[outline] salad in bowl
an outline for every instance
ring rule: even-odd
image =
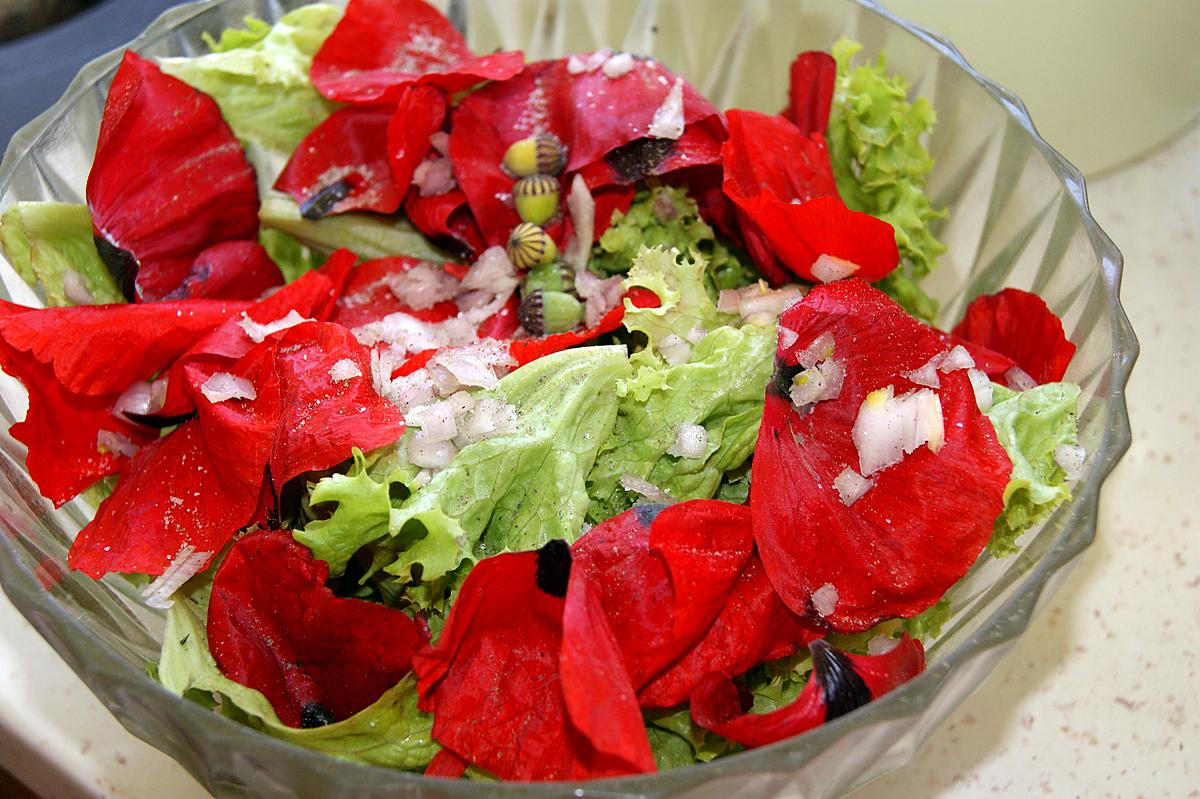
[[[166,618],[160,655],[146,669],[165,690],[262,734],[353,762],[447,779],[574,782],[672,770],[783,742],[862,708],[921,675],[964,577],[1021,550],[1021,538],[1069,499],[1089,460],[1076,424],[1080,386],[1066,380],[1077,346],[1040,296],[1011,286],[973,298],[953,324],[939,326],[939,304],[922,285],[946,250],[937,233],[947,213],[926,191],[935,108],[849,38],[796,54],[774,81],[782,111],[720,107],[658,59],[608,47],[544,60],[511,49],[476,53],[448,17],[420,0],[350,0],[345,8],[317,3],[205,37],[208,52],[156,58],[125,51],[107,90],[82,203],[26,201],[0,208],[0,249],[42,304],[0,304],[0,367],[28,391],[28,411],[9,433],[25,446],[24,468],[47,501],[95,508],[71,544],[67,566],[88,578],[125,581]]]

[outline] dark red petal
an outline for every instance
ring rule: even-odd
[[[432,759],[422,774],[427,777],[439,777],[451,779],[458,779],[462,777],[469,763],[446,748],[442,748]]]
[[[733,109],[725,112],[729,136],[722,149],[725,172],[724,191],[738,205],[767,190],[783,203],[802,202],[819,197],[837,196],[837,188],[822,132],[806,135],[790,121],[779,116],[744,110]]]
[[[342,18],[314,58],[311,73],[312,82],[323,95],[339,102],[376,104],[394,102],[405,87],[420,79],[452,93],[460,92],[484,80],[503,80],[517,74],[523,66],[523,56],[516,52],[498,53],[476,58],[471,52],[462,36],[440,12],[420,0],[351,0]]]
[[[176,431],[142,448],[124,469],[112,495],[102,503],[95,518],[79,533],[69,554],[68,565],[97,579],[110,572],[161,574],[185,544],[214,555],[252,518],[258,499],[257,491],[247,492],[244,486],[228,484],[216,466],[228,453],[208,449],[198,420],[182,424]]]
[[[393,313],[404,313],[426,322],[444,321],[458,314],[458,306],[452,301],[443,301],[422,309],[415,309],[403,302],[390,288],[389,280],[425,262],[408,257],[389,257],[361,263],[354,268],[330,317],[330,321],[352,329],[377,321]]]
[[[969,379],[963,370],[942,375],[938,393],[944,418],[945,443],[936,454],[923,445],[898,464],[873,475],[875,486],[848,508],[832,485],[845,467],[859,468],[859,456],[850,433],[865,397],[871,391],[894,385],[896,396],[919,387],[904,376],[945,350],[937,336],[907,315],[899,305],[861,281],[851,279],[819,287],[783,314],[780,324],[798,335],[791,347],[778,353],[777,384],[769,386],[755,453],[750,501],[759,553],[776,590],[791,609],[814,623],[822,622],[839,631],[863,631],[884,618],[913,616],[934,604],[971,566],[990,536],[994,519],[1001,511],[1011,465],[989,421],[978,411]],[[835,339],[834,357],[844,366],[845,380],[838,398],[818,403],[803,417],[785,395],[798,354],[826,331]],[[838,592],[835,611],[821,620],[811,606],[812,593],[828,583]]]
[[[201,298],[219,298],[239,300],[256,300],[268,290],[284,284],[283,274],[258,241],[228,241],[208,247],[198,255],[181,284],[163,299],[170,300]]]
[[[430,136],[441,130],[447,114],[447,105],[444,92],[430,86],[414,85],[405,88],[399,96],[398,103],[387,125],[386,134],[387,152],[395,185],[403,194],[412,182],[414,170],[431,150]]]
[[[810,51],[799,54],[790,66],[789,105],[783,114],[805,135],[816,133],[824,138],[829,118],[836,74],[836,62],[830,54],[819,51]]]
[[[905,635],[886,653],[874,656],[839,653],[820,640],[812,644],[815,672],[793,703],[770,713],[756,714],[743,712],[736,686],[725,677],[716,673],[708,675],[692,698],[691,707],[693,720],[700,726],[748,747],[762,746],[797,735],[873,700],[913,678],[924,669],[924,651],[920,642]],[[834,688],[837,693],[827,696],[826,687]],[[838,668],[829,669],[834,659]],[[854,695],[845,697],[847,691]]]
[[[297,728],[318,706],[339,722],[370,705],[411,670],[412,655],[427,642],[416,623],[401,611],[358,599],[336,597],[325,585],[329,565],[313,558],[308,549],[294,541],[289,531],[264,531],[248,535],[237,542],[223,560],[214,579],[207,623],[210,649],[224,675],[265,694],[283,723]]]
[[[977,297],[968,307],[962,320],[952,331],[954,335],[1008,357],[1039,384],[1061,380],[1076,350],[1076,346],[1067,339],[1061,321],[1037,295],[1022,290],[1009,288],[992,295]]]
[[[491,338],[499,340],[509,340],[520,327],[518,313],[519,303],[515,292],[503,306],[478,327],[476,333],[479,338]]]
[[[466,260],[472,260],[487,247],[482,233],[472,214],[465,194],[460,189],[443,194],[423,197],[417,192],[410,192],[405,202],[405,214],[416,228],[436,243],[447,247]]]
[[[221,241],[254,239],[258,229],[258,196],[254,172],[213,99],[175,78],[163,74],[153,63],[127,51],[109,92],[86,192],[97,238],[136,259],[136,290],[144,300],[158,300],[181,285],[198,253]],[[122,288],[132,297],[133,274]]]
[[[624,300],[628,299],[635,307],[657,307],[660,303],[659,298],[647,289],[635,288],[627,292],[619,303],[607,312],[593,327],[578,331],[569,331],[540,338],[514,339],[509,346],[509,352],[519,366],[540,358],[592,340],[621,326],[625,311]]]
[[[273,186],[291,195],[300,206],[302,216],[311,219],[358,210],[390,214],[398,209],[409,181],[398,185],[393,179],[389,156],[389,123],[393,115],[390,108],[350,107],[337,110],[308,134],[299,144]]]
[[[777,596],[756,554],[747,562],[724,607],[701,641],[667,671],[644,687],[638,694],[642,707],[659,708],[673,707],[686,701],[707,674],[715,672],[729,678],[740,675],[760,663],[789,655],[800,645],[808,643],[816,634],[802,625]]]

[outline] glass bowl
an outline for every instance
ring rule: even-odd
[[[1122,256],[1089,214],[1082,176],[1038,135],[1021,101],[972,69],[950,43],[904,22],[869,0],[455,0],[441,4],[478,52],[522,48],[532,59],[607,46],[658,57],[691,80],[719,106],[776,111],[785,103],[787,64],[802,49],[826,49],[842,34],[864,43],[863,59],[886,51],[888,63],[933,103],[940,120],[928,143],[936,162],[928,187],[935,204],[951,209],[938,231],[949,248],[927,285],[942,304],[942,323],[955,322],[971,297],[1010,286],[1036,291],[1060,317],[1078,350],[1067,377],[1081,385],[1080,438],[1089,455],[1073,501],[1021,539],[1022,552],[1001,561],[985,556],[953,591],[953,618],[930,648],[927,672],[882,699],[800,737],[707,764],[655,775],[573,784],[520,785],[438,780],[349,763],[280,742],[169,694],[145,673],[158,651],[164,621],[120,578],[95,582],[65,569],[69,543],[91,513],[78,499],[56,511],[42,498],[24,470],[24,448],[5,433],[0,441],[0,581],[13,602],[129,731],[170,755],[219,797],[584,797],[669,797],[762,799],[787,795],[809,799],[838,796],[903,763],[944,717],[986,677],[1095,536],[1099,487],[1131,440],[1123,391],[1137,352],[1136,338],[1118,300]],[[86,65],[57,103],[14,136],[0,167],[0,210],[21,199],[81,202],[107,89],[121,54],[114,51]],[[274,21],[301,0],[209,0],[169,10],[129,46],[147,57],[202,53],[201,34],[240,24],[248,13]],[[0,390],[4,428],[24,415],[24,391],[6,376]],[[39,298],[0,260],[0,293],[18,303],[39,304]]]

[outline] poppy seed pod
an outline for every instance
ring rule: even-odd
[[[544,224],[556,215],[559,207],[560,187],[556,179],[544,174],[539,174],[519,179],[514,186],[513,197],[516,210],[522,221],[537,225]]]
[[[507,242],[507,254],[510,260],[518,269],[529,270],[540,264],[548,264],[558,257],[558,250],[553,240],[542,228],[530,223],[521,223],[514,228]]]
[[[543,133],[514,142],[505,153],[502,163],[505,169],[515,176],[526,177],[537,174],[556,175],[561,172],[566,162],[566,150],[560,140],[552,134]]]
[[[537,290],[526,296],[519,306],[518,317],[525,330],[531,334],[538,337],[560,333],[573,329],[582,321],[584,313],[583,305],[574,297],[563,292]]]

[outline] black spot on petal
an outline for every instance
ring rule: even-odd
[[[127,412],[123,412],[124,417],[137,424],[156,429],[164,429],[182,424],[198,416],[198,412],[193,411],[188,413],[168,416],[160,416]]]
[[[605,155],[604,159],[614,170],[622,180],[633,182],[641,179],[650,174],[674,150],[675,140],[643,137],[614,149]]]
[[[556,539],[550,541],[538,550],[536,572],[536,584],[539,589],[547,594],[557,597],[565,597],[570,576],[572,557],[568,544],[564,540]]]
[[[813,641],[809,646],[814,668],[813,674],[818,683],[826,704],[826,721],[842,716],[870,702],[872,698],[868,686],[854,670],[852,662],[845,654],[835,649],[824,640]]]
[[[334,723],[335,719],[331,711],[323,705],[315,701],[306,703],[303,707],[301,713],[301,727],[305,729],[309,729],[321,727]]]
[[[633,507],[639,522],[645,527],[649,528],[658,515],[666,508],[666,504],[643,504]]]
[[[335,205],[345,199],[351,194],[353,187],[349,180],[342,179],[321,188],[312,194],[300,207],[301,216],[306,219],[317,220],[329,214]]]
[[[100,235],[93,235],[94,242],[100,257],[127,301],[132,302],[136,301],[136,280],[140,265],[132,253],[116,246]]]
[[[805,369],[800,364],[790,365],[786,364],[776,358],[773,377],[769,385],[769,389],[783,398],[789,398],[794,378]]]

